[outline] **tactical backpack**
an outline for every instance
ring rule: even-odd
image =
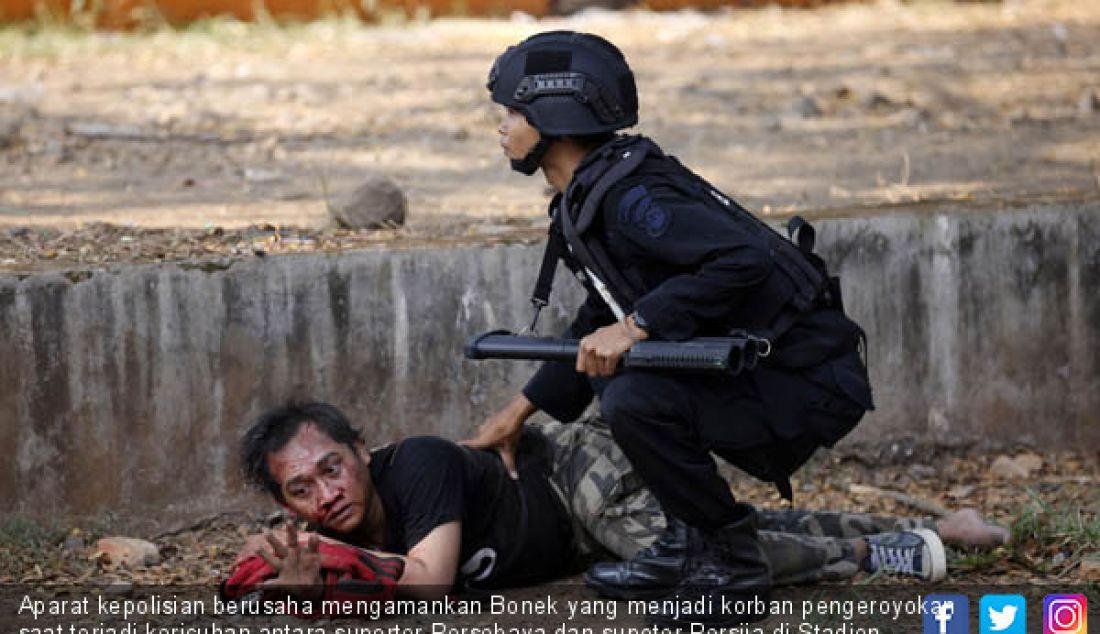
[[[663,153],[652,141],[640,136],[619,136],[587,157],[568,188],[554,207],[547,245],[531,300],[535,310],[532,330],[542,308],[547,305],[557,261],[565,262],[582,283],[588,284],[602,296],[618,319],[623,319],[646,290],[635,272],[621,270],[614,262],[599,239],[589,231],[597,220],[603,200],[613,186],[646,164],[647,173],[665,174],[670,177],[667,181],[688,197],[722,209],[749,231],[764,236],[779,271],[790,281],[793,293],[782,300],[782,305],[765,308],[775,314],[769,327],[751,333],[768,342],[763,355],[808,311],[823,307],[843,309],[839,279],[830,275],[822,258],[814,253],[815,231],[811,224],[797,215],[787,223],[788,236],[784,236],[672,157]],[[661,159],[646,163],[648,157]]]

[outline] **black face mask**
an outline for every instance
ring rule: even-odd
[[[511,159],[511,165],[512,169],[525,175],[531,175],[535,173],[540,166],[541,162],[549,147],[550,139],[540,134],[540,139],[527,155],[521,159]]]

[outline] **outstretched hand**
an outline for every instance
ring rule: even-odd
[[[286,528],[286,544],[272,533],[267,533],[265,537],[271,548],[271,552],[260,550],[258,554],[276,571],[277,576],[263,583],[264,587],[276,587],[302,599],[318,599],[323,593],[321,570],[321,557],[319,551],[320,540],[318,534],[311,534],[303,547],[299,541],[295,525],[292,521]]]

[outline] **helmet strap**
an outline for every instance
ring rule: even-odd
[[[525,175],[532,175],[537,171],[549,147],[551,139],[540,133],[539,141],[535,145],[522,159],[511,159],[511,165],[512,169]]]

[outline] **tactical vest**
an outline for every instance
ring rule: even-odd
[[[633,311],[634,303],[647,292],[637,273],[617,266],[596,232],[589,231],[597,220],[604,198],[614,185],[635,172],[657,176],[687,197],[698,200],[729,214],[748,232],[764,236],[777,269],[788,282],[781,290],[763,296],[760,303],[754,303],[752,311],[765,316],[765,325],[756,324],[751,328],[734,328],[739,331],[748,331],[773,345],[803,314],[818,307],[842,308],[839,279],[829,276],[823,260],[814,253],[815,232],[811,225],[797,215],[788,224],[789,237],[782,235],[670,156],[647,138],[638,136],[620,136],[596,150],[582,161],[566,191],[552,208],[552,222],[540,272],[531,300],[535,308],[535,318],[548,301],[557,262],[561,259],[582,282],[601,295],[619,319]]]

